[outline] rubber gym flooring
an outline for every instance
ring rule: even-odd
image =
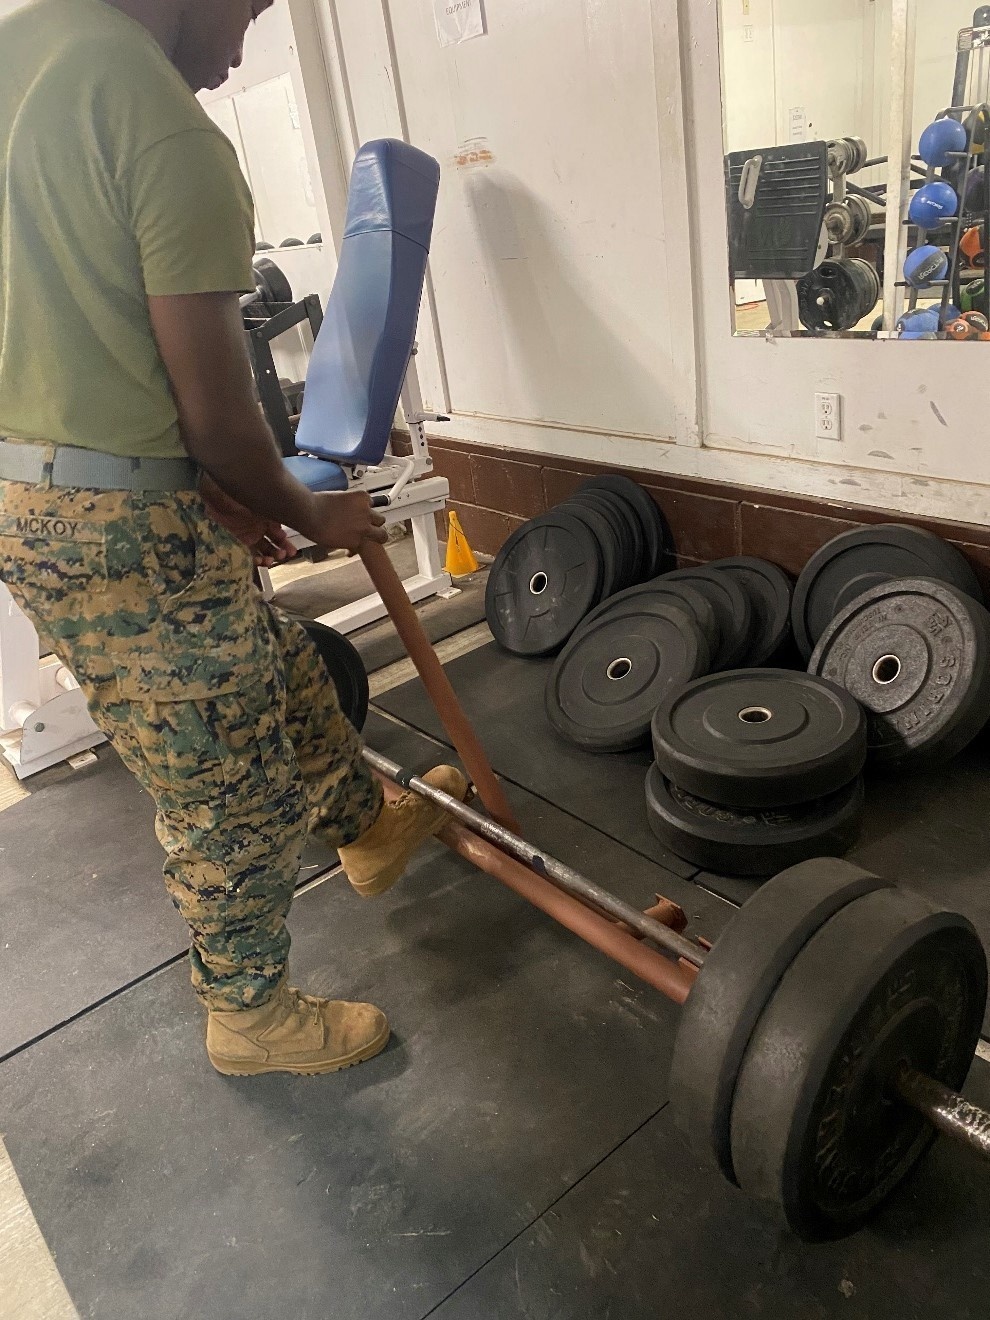
[[[312,991],[372,997],[389,1011],[396,1036],[381,1059],[333,1078],[229,1080],[212,1072],[202,1047],[203,1018],[189,988],[181,935],[164,896],[148,807],[104,751],[96,768],[57,779],[0,816],[4,885],[12,861],[16,880],[0,892],[0,972],[5,1006],[0,1063],[0,1133],[79,1313],[107,1320],[425,1320],[642,1320],[684,1311],[702,1317],[986,1320],[990,1287],[990,1170],[944,1141],[866,1232],[841,1243],[809,1248],[781,1233],[739,1193],[701,1170],[674,1130],[664,1101],[677,1009],[437,844],[423,853],[397,889],[376,902],[361,902],[337,875],[310,871],[292,913],[294,978]],[[716,938],[752,886],[666,866],[644,823],[642,789],[646,755],[603,759],[567,752],[543,730],[543,663],[511,660],[489,645],[453,660],[447,670],[478,726],[530,837],[642,907],[659,891],[686,907],[694,930]],[[855,856],[968,912],[990,939],[985,889],[990,862],[979,835],[985,819],[987,753],[982,749],[931,780],[873,785],[869,831]],[[418,770],[445,756],[437,725],[416,683],[382,695],[365,731],[370,745]],[[967,1091],[990,1104],[990,1068],[978,1059]]]

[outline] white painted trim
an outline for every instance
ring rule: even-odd
[[[695,257],[686,152],[686,122],[682,64],[681,25],[678,5],[666,0],[652,0],[654,55],[668,295],[668,306],[678,310],[670,338],[673,370],[671,384],[675,415],[675,428],[678,445],[698,446],[702,445],[700,384],[698,370],[698,328],[695,312]]]
[[[892,332],[905,307],[905,289],[896,287],[902,279],[908,244],[908,230],[905,224],[911,197],[910,191],[916,52],[916,9],[914,0],[893,0],[891,48],[891,100],[887,142],[891,144],[888,177],[885,238],[884,331]],[[899,157],[893,144],[901,143]]]

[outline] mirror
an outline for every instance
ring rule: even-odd
[[[972,0],[908,0],[907,11],[893,0],[719,0],[730,279],[734,333],[810,337],[975,339],[990,329],[990,296],[984,278],[990,211],[983,161],[990,96],[990,5],[974,9]],[[903,89],[908,98],[893,151],[889,150],[892,115]],[[888,252],[887,202],[911,221],[894,227]],[[911,174],[902,180],[902,154],[910,146]],[[883,300],[888,264],[893,275]]]

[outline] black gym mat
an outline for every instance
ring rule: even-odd
[[[645,780],[653,755],[647,750],[616,756],[599,756],[584,752],[558,737],[546,717],[543,695],[553,660],[523,659],[505,654],[493,643],[462,656],[445,666],[448,676],[481,737],[494,768],[503,776],[686,879],[699,869],[663,850],[648,827],[645,804]],[[376,705],[435,738],[447,740],[430,701],[418,678],[376,699]]]
[[[95,763],[75,771],[64,765],[26,782],[31,795],[0,814],[0,1058],[171,959],[181,956],[188,947],[187,928],[167,896],[162,879],[163,853],[154,833],[154,804],[109,748],[103,747]],[[336,864],[336,855],[315,841],[307,851],[300,879],[305,880]]]
[[[865,1231],[845,1241],[809,1247],[777,1229],[736,1190],[698,1168],[666,1110],[642,1128],[433,1313],[440,1320],[525,1316],[545,1320],[657,1320],[657,1316],[743,1317],[764,1320],[985,1320],[990,1273],[986,1244],[990,1233],[990,1171],[967,1152],[943,1141]],[[981,1105],[990,1102],[990,1068],[978,1060],[968,1091]]]
[[[292,917],[294,978],[312,991],[375,998],[391,1013],[395,1037],[383,1058],[333,1078],[224,1079],[212,1072],[202,1048],[203,1020],[182,965],[168,968],[0,1066],[0,1101],[5,1143],[78,1310],[108,1320],[153,1316],[158,1320],[269,1320],[273,1316],[382,1320],[423,1317],[661,1108],[678,1012],[674,1006],[439,845],[431,845],[401,884],[378,901],[363,902],[336,876],[298,898]],[[687,907],[696,928],[717,935],[732,910],[532,796],[511,792],[526,832],[574,865],[607,877],[618,892],[642,906],[659,886]],[[388,722],[371,720],[369,742],[414,769],[435,760],[435,747]]]

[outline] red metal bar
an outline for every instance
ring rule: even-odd
[[[480,742],[461,705],[438,658],[429,641],[383,546],[366,541],[361,550],[361,558],[422,681],[442,723],[476,787],[479,797],[494,819],[518,835],[520,830],[506,796],[492,769]]]
[[[438,836],[453,851],[508,887],[566,928],[678,1004],[684,1004],[698,971],[686,963],[675,963],[628,933],[615,923],[588,908],[457,822],[450,821]]]

